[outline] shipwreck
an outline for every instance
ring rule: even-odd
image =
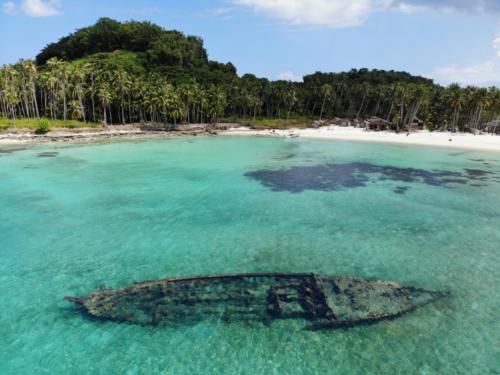
[[[136,283],[124,289],[101,289],[83,297],[65,297],[65,301],[74,302],[86,315],[98,319],[146,325],[160,325],[173,326],[181,324],[192,324],[209,317],[215,317],[227,322],[242,321],[259,321],[270,325],[274,320],[290,319],[302,319],[306,324],[305,328],[317,330],[341,328],[373,323],[398,317],[428,303],[448,295],[448,293],[403,286],[397,283],[388,281],[372,281],[360,278],[344,276],[320,276],[309,274],[256,273],[246,274],[163,279]]]

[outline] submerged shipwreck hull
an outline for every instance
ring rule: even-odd
[[[447,295],[447,292],[438,292],[402,286],[394,282],[382,281],[370,281],[365,279],[343,276],[317,276],[313,274],[296,274],[262,273],[169,279],[141,282],[123,289],[103,289],[79,298],[65,296],[65,300],[77,304],[86,314],[99,319],[147,325],[173,325],[195,323],[207,317],[217,317],[225,321],[259,321],[269,324],[274,320],[285,319],[302,319],[309,322],[308,329],[332,329],[373,323],[382,320],[394,318]]]

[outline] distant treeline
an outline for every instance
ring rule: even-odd
[[[401,72],[362,69],[341,73],[317,73],[305,76],[303,82],[271,81],[248,74],[238,78],[234,65],[210,61],[202,40],[176,31],[169,31],[148,22],[119,22],[105,18],[90,27],[82,29],[44,48],[35,61],[23,60],[14,65],[0,67],[0,113],[13,120],[18,117],[36,118],[45,117],[117,124],[143,122],[215,122],[222,118],[287,118],[291,116],[301,116],[321,118],[343,117],[360,118],[380,117],[403,128],[418,118],[430,128],[475,129],[500,116],[500,89],[494,88],[461,87],[454,84],[446,88],[435,84],[431,80]]]

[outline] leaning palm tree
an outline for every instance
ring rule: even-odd
[[[361,105],[358,110],[356,117],[358,119],[363,111],[365,104],[369,95],[370,95],[371,89],[370,85],[368,83],[364,82],[363,82],[360,88],[360,89],[362,96],[362,101]]]
[[[324,85],[323,85],[321,89],[321,93],[323,94],[323,100],[320,115],[320,121],[322,120],[324,109],[327,98],[328,98],[332,95],[333,89],[332,85],[326,84]]]
[[[407,125],[409,133],[411,131],[411,127],[419,111],[423,104],[428,98],[429,94],[426,86],[422,84],[412,85],[410,89],[411,99],[411,104],[409,107],[407,115]]]
[[[472,109],[470,118],[471,128],[477,130],[481,122],[482,116],[484,110],[490,103],[488,95],[488,90],[484,88],[473,88],[471,94],[470,98],[470,102]]]

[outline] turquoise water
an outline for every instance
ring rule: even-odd
[[[500,374],[500,153],[494,153],[375,144],[258,138],[188,138],[172,140],[110,143],[86,145],[43,145],[22,150],[2,145],[0,149],[0,374],[454,374]],[[104,285],[111,287],[127,286],[135,281],[171,276],[263,271],[310,272],[392,280],[417,287],[451,291],[451,296],[396,320],[371,326],[325,332],[303,331],[301,322],[275,322],[270,328],[259,323],[223,323],[214,318],[189,327],[155,328],[88,320],[61,299],[66,295],[83,295]],[[304,186],[314,175],[300,180],[300,192],[290,192],[290,176],[271,172],[293,170],[314,174],[316,166],[333,165],[350,166],[353,162],[371,166],[371,172],[355,170],[353,175],[361,185],[319,189]],[[420,175],[435,170],[458,174],[463,183],[438,182],[401,181],[405,173]],[[288,182],[276,190],[252,172],[270,170],[276,184]]]

